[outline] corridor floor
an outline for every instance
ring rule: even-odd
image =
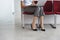
[[[45,32],[44,32],[40,30],[36,31],[32,31],[30,27],[30,25],[25,25],[25,29],[24,29],[20,26],[11,25],[8,25],[4,26],[0,26],[0,40],[60,40],[60,25],[55,26],[58,28],[54,29],[49,25],[44,25],[46,30]]]

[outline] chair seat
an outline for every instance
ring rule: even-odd
[[[55,14],[59,14],[60,16],[60,12],[56,12]]]
[[[23,12],[23,14],[29,15],[33,15],[35,13],[31,12]]]
[[[52,8],[53,10],[52,5],[52,1],[47,1],[44,6],[43,8],[44,10],[45,15],[51,15],[55,13],[53,11],[52,13]]]
[[[55,13],[53,12],[45,12],[44,11],[45,15],[51,15]]]

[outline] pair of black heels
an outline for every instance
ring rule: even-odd
[[[45,29],[42,29],[41,27],[40,24],[38,28],[40,29],[41,28],[41,32],[42,31],[45,31]],[[37,29],[33,29],[31,24],[31,28],[33,31],[37,31]]]

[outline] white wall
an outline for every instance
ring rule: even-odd
[[[57,15],[57,19],[55,20],[57,20],[57,24],[60,24],[60,15]]]
[[[21,22],[21,9],[20,4],[20,0],[14,0],[14,4],[15,12],[15,24],[20,26]]]
[[[3,25],[14,24],[14,15],[12,14],[13,10],[13,0],[0,0],[0,25]]]
[[[45,15],[44,18],[44,24],[54,24],[54,15]],[[25,24],[31,24],[32,22],[33,16],[29,15],[25,15]],[[59,24],[60,24],[60,15],[57,15],[56,18],[56,23]]]

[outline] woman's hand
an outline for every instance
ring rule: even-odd
[[[36,6],[38,2],[37,0],[33,0],[32,3],[32,5]]]
[[[33,0],[32,5],[35,6],[37,5],[35,4]]]
[[[21,3],[21,8],[25,8],[24,2],[22,0]]]

